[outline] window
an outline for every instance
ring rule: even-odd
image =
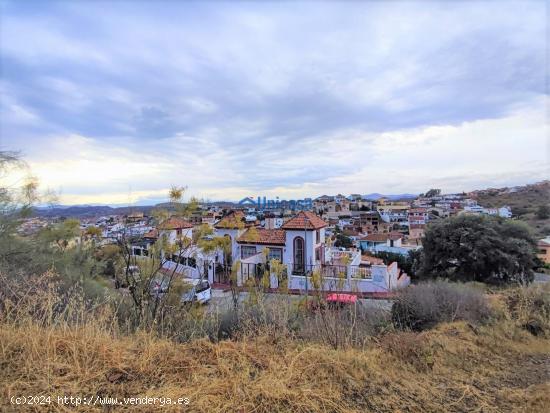
[[[244,259],[245,259],[252,256],[256,254],[256,247],[254,246],[242,246],[241,249],[241,258]]]
[[[316,242],[317,244],[321,242],[320,230],[317,230],[316,233]]]
[[[539,249],[539,254],[546,254],[547,252],[547,250],[545,249]]]
[[[297,273],[304,272],[304,266],[305,262],[304,255],[304,239],[300,237],[296,237],[294,240],[293,250],[294,250],[293,258],[294,260],[294,272]]]
[[[278,248],[269,248],[268,257],[268,261],[275,259],[282,263],[283,262],[282,253],[282,249]]]

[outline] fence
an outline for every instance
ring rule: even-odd
[[[311,276],[314,272],[318,274],[323,278],[348,278],[346,277],[364,279],[371,278],[371,272],[370,268],[357,265],[340,265],[320,264],[304,266],[300,264],[291,264],[293,275]]]

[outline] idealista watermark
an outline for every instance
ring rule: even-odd
[[[162,407],[173,406],[186,406],[190,404],[190,399],[186,397],[170,398],[172,397],[153,397],[147,396],[125,397],[119,397],[92,395],[88,396],[55,396],[38,395],[34,396],[10,396],[10,402],[12,405],[41,406],[46,406],[54,404],[59,405],[76,407],[81,406],[154,406]]]
[[[249,197],[243,199],[239,201],[239,205],[248,205],[251,207],[255,207],[260,210],[286,209],[295,210],[308,210],[312,209],[312,199],[308,198],[297,200],[281,200],[277,197],[274,199],[267,199],[265,196],[263,197],[258,196],[256,201]]]

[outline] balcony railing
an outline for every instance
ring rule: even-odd
[[[366,279],[371,278],[371,272],[370,268],[357,265],[343,265],[321,264],[303,266],[299,264],[291,264],[292,270],[292,274],[302,276],[307,275],[308,277],[312,276],[314,272],[319,274],[324,278],[346,278],[348,277],[358,279]]]
[[[261,281],[266,273],[270,271],[270,266],[269,262],[265,264],[259,263],[244,263],[240,262],[240,272],[242,283],[244,283],[250,279],[254,279],[258,282]],[[287,272],[286,267],[282,273],[278,275],[279,283],[280,284],[287,279]]]

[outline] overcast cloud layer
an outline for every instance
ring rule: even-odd
[[[170,184],[187,185],[191,194],[211,199],[239,199],[244,196],[303,197],[325,193],[422,192],[433,186],[453,191],[532,182],[548,177],[548,113],[547,66],[548,42],[546,2],[349,2],[274,3],[240,2],[28,2],[1,2],[0,26],[1,92],[0,148],[21,150],[44,186],[61,192],[63,203],[150,203],[165,199]]]

